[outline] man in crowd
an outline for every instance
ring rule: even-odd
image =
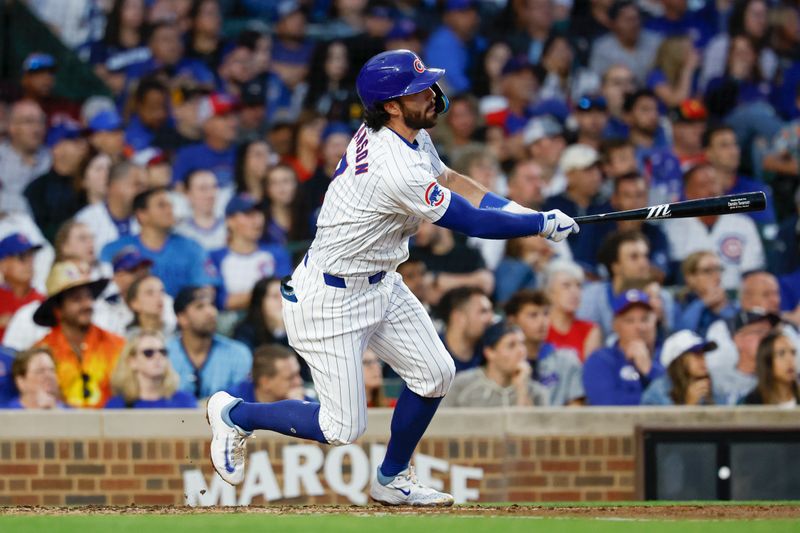
[[[548,405],[550,393],[537,381],[531,378],[532,368],[526,357],[527,353],[524,336],[520,328],[505,321],[501,321],[487,328],[482,340],[484,364],[457,374],[448,394],[442,402],[442,407],[500,407]]]
[[[566,145],[563,127],[550,115],[532,118],[527,124],[523,132],[523,141],[530,158],[540,166],[544,183],[543,196],[547,198],[563,192],[566,188],[566,179],[559,169],[559,162]]]
[[[29,100],[38,103],[44,111],[50,124],[63,119],[78,120],[80,107],[73,102],[54,95],[56,78],[55,74],[58,66],[54,57],[50,54],[35,52],[26,57],[22,65],[22,76],[20,82],[22,90],[22,100]]]
[[[704,161],[705,157],[702,141],[703,135],[706,129],[707,111],[702,102],[698,100],[690,99],[682,102],[677,107],[670,110],[669,117],[672,125],[673,141],[672,151],[678,159],[682,168],[688,168]]]
[[[583,96],[577,103],[573,115],[577,124],[576,139],[576,143],[586,145],[599,150],[608,121],[609,117],[606,101],[603,97],[595,96]]]
[[[34,256],[42,247],[41,245],[33,244],[23,235],[19,233],[14,233],[0,240],[0,272],[3,282],[0,286],[0,340],[4,336],[6,328],[15,312],[21,307],[29,303],[44,300],[44,296],[34,289],[32,285],[34,270]]]
[[[656,330],[657,318],[646,294],[632,288],[615,297],[613,305],[613,330],[619,338],[613,346],[601,348],[589,356],[585,363],[583,380],[589,405],[639,405],[643,392],[652,381],[662,375],[664,371],[658,361],[658,350],[656,344]]]
[[[72,407],[102,408],[110,397],[110,378],[124,345],[124,339],[100,328],[92,323],[95,301],[108,284],[108,279],[90,280],[88,265],[67,261],[54,264],[47,281],[48,297],[34,313],[35,324],[53,328],[37,345],[49,347],[56,363],[58,379],[64,401]]]
[[[193,240],[200,244],[207,252],[224,247],[227,239],[227,232],[224,217],[217,214],[216,207],[219,191],[216,177],[212,172],[202,169],[197,169],[188,173],[184,181],[185,194],[190,210],[188,216],[184,218],[176,228],[176,233]]]
[[[124,124],[122,119],[115,109],[108,109],[99,112],[90,119],[88,123],[89,142],[92,147],[99,153],[108,155],[114,163],[121,161],[125,147]]]
[[[262,345],[254,351],[252,369],[248,378],[229,390],[230,394],[249,402],[269,403],[289,399],[304,400],[305,396],[299,363],[296,354],[290,349],[284,346],[275,344]]]
[[[137,152],[153,145],[157,136],[172,136],[174,132],[169,124],[169,92],[166,86],[156,77],[142,79],[135,90],[133,97],[134,108],[125,131],[125,143]]]
[[[415,254],[411,254],[408,259],[397,267],[397,271],[402,277],[404,282],[414,295],[423,305],[430,315],[432,311],[432,302],[430,298],[430,289],[433,279],[433,275],[429,273],[426,264],[420,257]]]
[[[298,193],[308,200],[311,210],[316,210],[320,208],[326,192],[346,150],[352,136],[351,128],[342,122],[332,122],[327,125],[321,134],[321,161],[311,178],[301,184]]]
[[[727,290],[737,290],[740,284],[742,274],[749,271],[763,269],[765,262],[763,246],[757,228],[751,219],[743,214],[732,213],[724,216],[713,215],[693,218],[675,219],[666,221],[663,226],[667,234],[673,261],[681,262],[692,252],[703,250],[713,251],[720,257],[724,269],[722,279],[723,287]],[[724,194],[722,180],[712,165],[702,164],[688,170],[684,175],[684,191],[687,200],[720,196]]]
[[[234,196],[225,208],[226,225],[228,229],[228,245],[212,253],[210,257],[222,279],[221,288],[217,298],[223,308],[229,310],[242,310],[248,307],[253,286],[262,278],[276,277],[281,278],[291,273],[292,269],[291,259],[287,251],[279,245],[258,244],[263,233],[265,218],[255,199],[245,194]]]
[[[602,206],[596,200],[602,184],[599,155],[595,149],[587,145],[579,144],[573,144],[564,150],[560,159],[560,170],[566,177],[566,190],[559,194],[552,196],[545,201],[543,210],[559,209],[569,216],[574,217],[593,213]],[[570,237],[570,245],[574,246],[572,237],[578,238],[581,234],[577,234]]]
[[[544,183],[542,167],[535,161],[528,159],[523,159],[515,164],[508,177],[507,183],[508,189],[507,197],[521,206],[536,210],[540,210],[544,200],[543,195]]]
[[[110,263],[115,255],[123,248],[133,246],[146,258],[153,262],[152,272],[161,279],[168,294],[173,297],[186,285],[207,284],[216,285],[217,275],[213,266],[202,247],[194,241],[173,233],[175,223],[172,204],[167,188],[152,188],[137,194],[133,202],[133,210],[141,229],[140,235],[125,236],[105,246],[101,254],[101,260]]]
[[[251,370],[252,362],[252,355],[245,345],[216,333],[218,314],[214,301],[215,297],[213,288],[209,286],[195,286],[189,285],[181,289],[174,301],[174,308],[180,332],[168,341],[167,346],[170,362],[180,377],[180,390],[192,394],[197,398],[205,398],[218,391],[228,389],[242,382]]]
[[[0,186],[2,190],[0,197],[0,211],[29,213],[28,204],[23,192],[28,185],[37,177],[46,173],[51,165],[51,157],[49,151],[43,146],[46,130],[46,117],[40,106],[35,101],[21,100],[12,105],[9,113],[8,140],[0,142]]]
[[[580,361],[574,351],[570,350],[557,349],[546,340],[550,323],[549,314],[550,302],[542,291],[523,290],[516,293],[506,304],[504,308],[507,319],[510,324],[518,326],[524,335],[528,361],[533,369],[531,377],[549,391],[549,404],[555,406],[577,406],[583,404],[585,394],[582,379],[582,369]]]
[[[443,20],[444,24],[431,35],[425,47],[425,59],[427,63],[439,65],[447,71],[444,81],[448,92],[454,94],[470,91],[471,83],[468,73],[472,63],[480,50],[475,48],[480,44],[472,42],[474,35],[479,26],[480,20],[473,0],[446,0]]]
[[[140,231],[133,213],[133,201],[136,195],[141,189],[145,181],[145,169],[130,162],[121,162],[112,166],[109,172],[106,201],[86,206],[77,213],[75,219],[91,227],[94,237],[95,249],[101,251],[105,245],[124,236],[135,235]]]
[[[445,347],[453,358],[457,373],[480,365],[482,361],[482,348],[480,344],[481,337],[493,319],[491,300],[477,287],[460,287],[450,291],[443,296],[439,306],[440,310],[439,314],[445,322],[445,329],[442,338]]]

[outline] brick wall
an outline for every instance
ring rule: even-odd
[[[209,481],[213,473],[208,460],[207,441],[199,439],[184,440],[0,440],[0,505],[75,505],[80,504],[123,505],[184,504],[182,471],[200,467]],[[552,436],[548,437],[468,438],[433,438],[423,440],[418,452],[461,465],[483,468],[484,478],[470,483],[470,488],[479,488],[481,501],[532,501],[629,500],[634,498],[634,454],[632,437],[570,437]],[[281,447],[290,444],[282,439],[257,439],[248,445],[251,452],[267,450],[279,484],[283,485]],[[331,493],[320,475],[326,494],[322,496],[294,498],[290,502],[349,503],[345,497]],[[359,444],[368,454],[369,440]],[[448,476],[440,476],[447,488]],[[258,496],[252,503],[265,503]]]

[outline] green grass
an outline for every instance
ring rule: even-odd
[[[116,533],[134,532],[203,533],[239,532],[326,533],[376,531],[383,533],[403,532],[468,533],[483,531],[498,533],[530,532],[565,533],[589,532],[596,533],[722,533],[796,533],[800,528],[800,521],[779,520],[759,521],[723,521],[605,520],[564,518],[498,517],[386,515],[370,516],[335,515],[282,516],[249,514],[228,514],[222,515],[147,516],[84,515],[52,516],[0,516],[0,530],[4,533],[30,532],[35,533],[109,532]]]

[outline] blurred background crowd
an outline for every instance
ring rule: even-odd
[[[431,132],[441,157],[450,167],[524,206],[575,216],[748,191],[765,191],[769,202],[765,212],[678,220],[592,224],[557,246],[537,237],[500,241],[470,239],[424,222],[398,272],[431,314],[459,372],[445,406],[567,405],[709,405],[768,404],[797,406],[800,309],[800,192],[800,2],[756,0],[11,0],[57,40],[57,47],[27,52],[0,80],[0,404],[9,408],[128,408],[191,407],[218,390],[261,402],[315,397],[308,367],[289,349],[281,314],[280,280],[300,261],[314,236],[316,216],[362,111],[353,80],[366,59],[385,49],[410,48],[429,65],[447,69],[443,84],[452,106]],[[363,363],[369,406],[392,406],[403,385],[376,350],[366,349]],[[79,97],[61,87],[83,71],[102,88]]]

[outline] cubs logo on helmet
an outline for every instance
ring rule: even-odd
[[[421,60],[422,59],[416,58],[413,64],[415,71],[421,74],[425,71],[425,66]]]

